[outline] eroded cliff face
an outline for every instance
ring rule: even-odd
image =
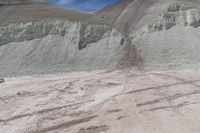
[[[123,41],[125,38],[121,33],[107,25],[95,24],[84,24],[80,22],[72,22],[64,20],[56,20],[52,21],[45,21],[31,22],[23,24],[11,24],[4,27],[0,27],[0,71],[1,75],[24,75],[28,74],[49,73],[59,72],[74,71],[108,68],[115,68],[118,66],[124,55],[125,41]]]
[[[168,6],[159,16],[154,18],[152,22],[147,25],[145,25],[136,32],[130,35],[133,39],[132,42],[137,48],[143,60],[144,66],[152,68],[158,68],[193,69],[199,69],[200,65],[200,47],[199,43],[200,27],[199,29],[200,23],[200,10],[198,6],[197,7],[185,4],[186,3],[173,3]]]
[[[0,0],[0,21],[1,19],[0,28],[0,75],[4,76],[23,75],[47,73],[67,72],[74,71],[91,70],[98,69],[126,67],[127,65],[131,65],[134,63],[129,63],[130,58],[129,57],[135,54],[134,48],[129,45],[130,44],[127,38],[106,21],[98,17],[93,14],[89,14],[60,8],[42,0],[12,0],[8,1]]]
[[[119,3],[108,6],[101,10],[96,13],[100,18],[105,19],[111,22],[125,35],[129,38],[131,46],[135,48],[140,58],[141,58],[143,67],[146,68],[159,69],[157,68],[166,69],[200,69],[200,47],[199,43],[200,41],[199,37],[200,33],[200,8],[200,0],[121,0]],[[118,9],[118,12],[114,11]]]
[[[189,1],[187,0],[179,2],[171,0],[152,0],[146,1],[134,0],[126,0],[108,7],[95,14],[100,15],[99,19],[94,15],[81,13],[68,10],[60,9],[49,4],[38,2],[34,4],[20,5],[7,5],[0,8],[0,17],[3,21],[0,25],[0,75],[19,75],[49,73],[75,71],[98,69],[111,68],[117,68],[133,66],[144,66],[144,68],[165,68],[198,69],[200,66],[200,47],[198,44],[200,40],[198,35],[200,34],[200,16],[199,1]],[[113,16],[113,8],[119,7],[120,11],[114,14],[115,18],[106,19],[109,15]],[[32,9],[36,9],[42,13],[40,15]],[[114,23],[115,28],[108,23]],[[12,13],[11,17],[6,17]],[[129,13],[133,10],[133,14]],[[24,14],[21,12],[27,12]]]
[[[174,26],[178,25],[185,26],[197,27],[200,26],[200,12],[199,8],[193,6],[182,4],[184,3],[176,3],[169,5],[169,7],[160,15],[153,20],[154,21],[147,26],[149,32],[153,32],[170,29],[171,28]]]

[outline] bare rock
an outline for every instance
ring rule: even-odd
[[[0,83],[4,83],[6,81],[2,78],[0,78]]]

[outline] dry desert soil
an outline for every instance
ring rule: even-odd
[[[86,133],[171,133],[199,133],[200,129],[200,100],[200,72],[188,71],[139,71],[132,68],[121,70],[102,70],[87,72],[77,72],[65,74],[27,76],[21,77],[6,78],[4,83],[0,85],[0,133]]]

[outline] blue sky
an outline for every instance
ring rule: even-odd
[[[70,8],[83,11],[90,12],[97,10],[105,6],[105,5],[119,1],[120,0],[47,0],[50,2],[63,7]]]

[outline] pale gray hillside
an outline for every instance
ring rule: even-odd
[[[0,21],[1,19],[0,28],[0,75],[5,76],[23,75],[47,73],[51,73],[76,71],[111,68],[113,69],[135,65],[137,65],[136,54],[134,47],[131,48],[125,36],[114,28],[104,20],[97,17],[93,14],[83,13],[67,9],[63,9],[43,1],[21,1],[11,1],[7,3],[3,2],[0,7]],[[131,56],[133,60],[129,61]]]
[[[33,74],[64,72],[110,68],[114,69],[135,66],[142,68],[163,69],[200,69],[200,46],[198,42],[200,42],[199,36],[200,32],[199,28],[200,24],[200,0],[124,0],[108,6],[99,11],[94,14],[83,13],[67,9],[63,9],[43,1],[19,1],[16,5],[16,1],[12,1],[8,4],[1,4],[0,11],[0,18],[1,22],[0,27],[0,74],[5,76]]]
[[[173,69],[200,69],[200,44],[199,46],[200,38],[199,39],[200,33],[199,27],[200,25],[200,0],[123,0],[113,5],[110,5],[99,11],[96,14],[105,19],[109,21],[114,23],[116,27],[128,37],[132,41],[132,45],[136,47],[136,49],[143,61],[144,68],[149,67],[154,69],[159,68],[164,69],[168,68]]]
[[[126,34],[133,33],[144,25],[151,23],[155,17],[159,16],[162,13],[168,8],[168,6],[174,3],[183,3],[187,5],[196,6],[200,6],[200,0],[122,0],[118,2],[118,3],[107,6],[101,10],[97,11],[96,14],[107,20],[109,20],[111,21]]]

